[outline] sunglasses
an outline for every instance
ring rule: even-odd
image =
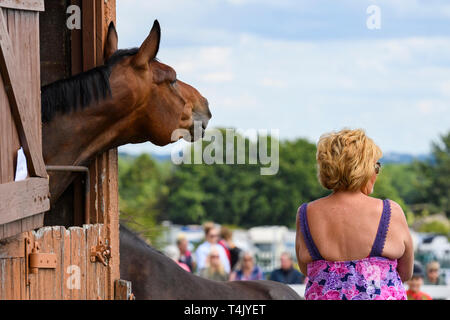
[[[375,165],[375,173],[378,175],[380,173],[381,169],[381,163],[379,162],[378,161]]]

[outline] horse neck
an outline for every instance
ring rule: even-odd
[[[70,114],[59,115],[50,122],[43,125],[43,157],[47,165],[86,165],[89,159],[96,154],[108,149],[115,147],[119,142],[118,122],[121,121],[114,116],[114,103],[108,102],[102,102],[94,106],[91,106]]]
[[[44,124],[42,128],[43,151],[43,155],[46,165],[69,166],[87,166],[94,156],[108,150],[130,142],[131,138],[127,134],[127,127],[133,127],[133,124],[125,123],[127,119],[123,114],[120,114],[121,106],[111,99],[107,99],[97,104],[72,113],[59,115],[55,116],[50,122]],[[50,192],[52,195],[51,202],[55,203],[73,179],[74,175],[67,173],[61,173],[49,172],[50,178]]]
[[[191,280],[192,276],[177,266],[175,262],[151,247],[143,240],[135,235],[121,224],[120,227],[120,274],[121,278],[133,282],[133,291],[138,298],[148,297],[157,298],[176,298],[186,293],[180,289],[180,283],[191,283],[191,286],[195,286]]]

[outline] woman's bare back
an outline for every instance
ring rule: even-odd
[[[375,239],[383,209],[383,201],[361,194],[345,194],[334,194],[310,203],[307,208],[308,223],[312,237],[320,253],[325,260],[332,261],[345,261],[362,259],[368,257]],[[395,202],[391,201],[391,219],[382,256],[392,259],[398,259],[403,256],[405,249],[404,242],[405,238],[403,221],[400,216],[404,213]],[[303,256],[308,256],[307,262],[313,261],[307,252],[306,246],[302,246]]]

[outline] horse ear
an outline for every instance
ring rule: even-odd
[[[105,61],[109,59],[118,49],[118,37],[117,32],[115,26],[113,22],[111,22],[109,26],[106,41],[104,53],[104,59]]]
[[[139,50],[134,59],[135,66],[140,67],[144,67],[148,65],[148,63],[156,57],[159,50],[160,41],[161,35],[161,31],[159,23],[156,19],[148,36],[141,46]]]

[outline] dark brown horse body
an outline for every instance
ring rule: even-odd
[[[175,133],[180,129],[187,130],[194,139],[199,136],[194,134],[194,126],[200,126],[199,131],[204,132],[211,117],[207,100],[194,88],[176,79],[176,71],[155,59],[159,48],[160,38],[160,27],[156,20],[148,37],[139,49],[117,50],[117,34],[113,25],[110,26],[105,51],[105,65],[69,79],[60,81],[42,88],[43,140],[43,154],[46,165],[87,165],[96,155],[109,149],[130,143],[150,142],[162,146],[187,135]],[[120,231],[121,279],[132,280],[133,290],[138,299],[299,299],[292,289],[281,284],[270,282],[249,282],[219,283],[203,279],[185,272],[174,262],[150,247],[121,225]],[[58,199],[73,179],[73,175],[62,173],[50,173],[50,188],[52,205]]]
[[[121,278],[132,281],[133,293],[137,299],[206,300],[267,300],[271,299],[288,300],[296,300],[300,299],[296,292],[284,284],[271,281],[243,281],[223,282],[207,280],[187,272],[181,268],[169,258],[157,251],[121,224],[120,229],[120,251],[121,259],[120,270]]]

